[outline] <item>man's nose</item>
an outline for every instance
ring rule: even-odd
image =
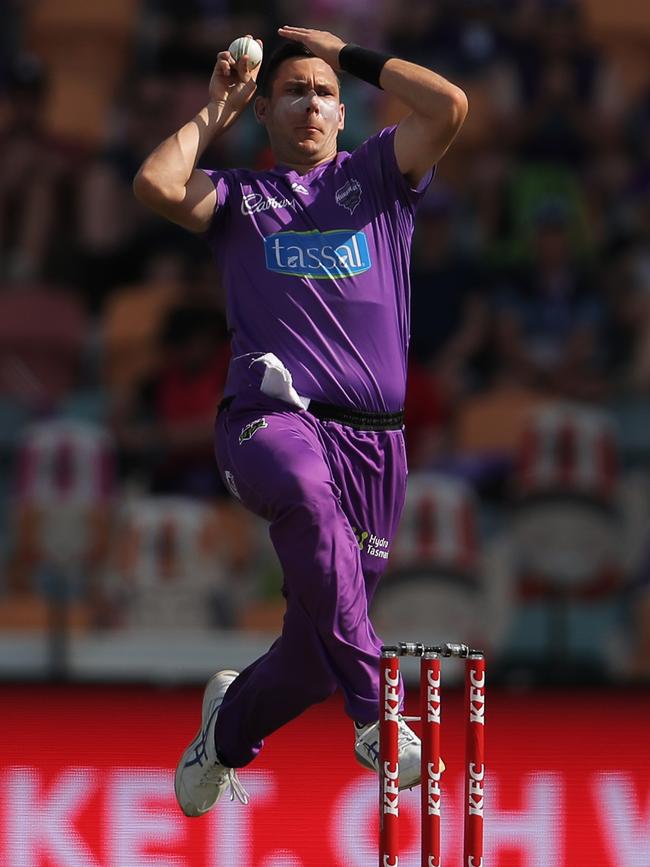
[[[307,110],[319,112],[319,104],[317,94],[315,90],[311,90],[307,95],[308,98],[307,103]]]

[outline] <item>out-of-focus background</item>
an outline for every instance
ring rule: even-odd
[[[413,249],[412,347],[406,412],[411,481],[402,526],[372,613],[385,639],[471,642],[488,652],[494,719],[488,863],[501,867],[650,865],[650,699],[650,11],[647,0],[320,0],[4,0],[0,33],[0,666],[6,809],[0,832],[6,867],[229,864],[235,867],[371,864],[374,784],[353,765],[340,705],[331,702],[270,743],[253,783],[259,814],[219,808],[207,831],[189,831],[170,801],[170,767],[196,724],[201,683],[217,667],[241,668],[266,648],[280,629],[283,610],[278,570],[265,528],[228,496],[212,461],[212,423],[229,361],[223,290],[204,243],[142,209],[130,192],[141,159],[204,105],[215,54],[244,32],[262,37],[269,52],[282,22],[317,27],[435,68],[467,90],[471,114],[422,204]],[[402,115],[400,105],[361,82],[344,79],[345,150]],[[250,111],[204,155],[204,166],[271,165],[264,134]],[[304,806],[304,786],[332,773],[331,755],[315,758],[307,745],[333,734],[343,742],[342,773],[287,837],[275,840],[270,829]],[[454,806],[448,830],[452,855],[459,836]],[[451,664],[446,682],[459,685],[461,672]],[[412,832],[405,863],[417,863]],[[451,688],[451,722],[460,699]]]

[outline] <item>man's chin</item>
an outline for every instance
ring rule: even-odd
[[[303,152],[318,152],[322,147],[322,145],[313,139],[305,138],[297,141],[297,148]]]
[[[335,156],[335,151],[332,155],[328,149],[323,147],[323,143],[316,142],[312,140],[302,140],[293,143],[291,157],[287,154],[284,161],[289,163],[293,161],[298,164],[307,165],[317,164]]]
[[[325,158],[326,154],[323,148],[312,141],[304,141],[297,144],[297,152],[303,159],[306,158],[310,161],[318,161],[321,159]]]

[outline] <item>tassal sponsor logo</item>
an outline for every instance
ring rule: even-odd
[[[316,231],[302,232],[280,232],[267,236],[264,241],[266,263],[267,269],[273,272],[292,276],[307,277],[314,279],[342,279],[351,277],[369,270],[372,264],[366,234],[362,231],[338,230],[323,232]]]

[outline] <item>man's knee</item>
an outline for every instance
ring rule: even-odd
[[[336,506],[339,492],[333,482],[319,474],[311,474],[303,469],[288,468],[278,481],[276,492],[276,499],[279,511],[289,510],[302,512],[306,515],[318,518],[331,512]]]
[[[312,704],[315,704],[326,700],[336,691],[338,684],[331,676],[312,682],[305,686]]]

